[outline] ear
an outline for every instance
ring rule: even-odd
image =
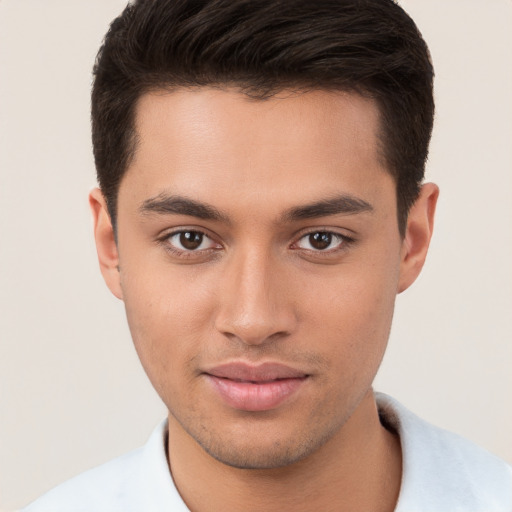
[[[122,300],[122,292],[120,280],[119,263],[119,256],[114,231],[109,213],[107,208],[106,201],[100,189],[96,188],[89,193],[89,203],[93,217],[94,229],[94,233],[99,263],[101,272],[106,283],[111,292],[118,298]]]
[[[421,188],[419,196],[409,211],[404,239],[402,243],[401,256],[400,274],[398,286],[398,293],[400,293],[408,288],[417,278],[424,264],[433,231],[435,210],[439,193],[439,188],[434,183],[426,183]]]

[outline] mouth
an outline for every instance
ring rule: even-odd
[[[309,375],[301,371],[279,363],[265,363],[255,366],[240,361],[217,366],[203,373],[215,391],[226,405],[238,410],[251,411],[265,411],[277,408],[297,393],[309,377]]]

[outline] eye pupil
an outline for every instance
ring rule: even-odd
[[[325,249],[329,247],[332,241],[332,234],[325,232],[317,232],[309,235],[309,241],[312,247],[319,250]]]
[[[191,231],[187,231],[180,234],[180,244],[185,248],[189,250],[193,250],[198,248],[201,244],[203,240],[203,234],[198,232]]]

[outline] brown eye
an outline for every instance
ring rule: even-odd
[[[325,231],[320,231],[314,232],[305,235],[298,241],[297,245],[299,248],[311,251],[325,251],[338,249],[346,243],[346,238],[343,236],[336,233]]]
[[[166,238],[168,244],[177,251],[186,252],[199,252],[205,250],[214,248],[218,245],[210,238],[205,234],[199,231],[189,230],[185,230],[181,231],[178,231]]]
[[[194,250],[200,247],[203,240],[204,235],[202,233],[191,231],[187,231],[179,234],[179,241],[183,248],[190,250]]]
[[[332,234],[325,232],[314,233],[309,235],[309,242],[312,247],[318,250],[322,250],[327,249],[330,245],[332,241]]]

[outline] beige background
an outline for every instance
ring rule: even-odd
[[[165,411],[139,366],[125,322],[122,304],[111,296],[101,280],[95,257],[86,195],[95,182],[89,132],[90,71],[97,48],[110,20],[121,10],[124,0],[0,0],[0,510],[17,509],[60,481],[141,444]],[[464,435],[512,463],[512,371],[512,30],[512,2],[508,0],[404,0],[402,4],[417,22],[431,48],[437,73],[436,92],[438,113],[427,177],[440,185],[442,191],[434,240],[424,273],[412,289],[399,298],[389,349],[375,387],[391,394],[434,423]]]

